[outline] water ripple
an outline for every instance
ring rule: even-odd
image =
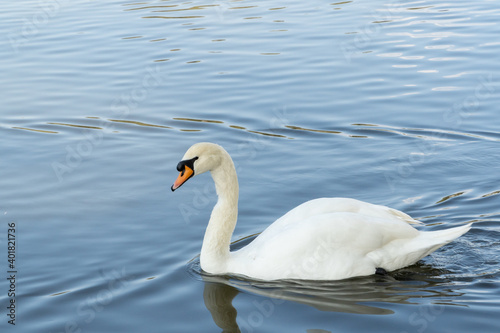
[[[216,130],[211,126],[220,126],[259,135],[292,139],[303,133],[331,135],[339,135],[352,138],[369,138],[377,135],[394,134],[405,137],[436,141],[477,140],[500,141],[500,132],[465,132],[461,131],[426,128],[413,128],[364,123],[353,123],[348,127],[326,128],[317,128],[294,125],[284,123],[280,126],[265,129],[251,128],[237,124],[229,124],[222,120],[189,118],[185,117],[173,117],[166,125],[164,121],[152,121],[121,119],[105,119],[93,116],[89,116],[84,119],[77,119],[70,122],[46,122],[50,126],[92,130],[114,130],[113,126],[105,123],[109,122],[123,126],[132,125],[144,129],[148,128],[155,129],[177,130],[187,132]],[[32,124],[28,127],[24,126],[10,126],[14,129],[26,130],[44,134],[60,134],[60,131],[36,128],[44,126]],[[175,125],[181,122],[187,126]],[[188,126],[198,124],[194,127]]]

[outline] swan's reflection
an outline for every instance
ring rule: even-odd
[[[198,272],[205,283],[204,294],[205,305],[210,312],[215,323],[226,333],[241,332],[236,320],[237,312],[231,303],[240,290],[270,298],[275,306],[287,301],[291,301],[308,305],[323,311],[331,311],[349,313],[377,315],[385,315],[394,313],[389,304],[413,304],[416,298],[436,298],[441,302],[445,296],[449,305],[451,301],[449,298],[461,295],[447,287],[442,287],[450,284],[447,280],[435,278],[444,272],[423,264],[418,264],[392,275],[384,276],[370,276],[338,281],[321,282],[315,281],[277,281],[271,282],[246,280],[228,276],[211,276],[199,271]]]
[[[235,288],[221,283],[213,282],[206,282],[203,294],[205,305],[210,312],[216,325],[223,329],[222,332],[226,333],[240,332],[239,328],[236,321],[237,313],[236,309],[232,306],[232,301],[239,291]]]

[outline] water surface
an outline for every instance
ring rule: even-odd
[[[9,325],[3,309],[2,330],[29,332],[237,332],[336,332],[340,331],[409,332],[497,332],[500,293],[499,244],[500,235],[499,132],[500,79],[499,6],[497,2],[383,1],[171,1],[132,2],[52,1],[20,1],[1,5],[0,27],[3,37],[1,72],[0,212],[2,243],[6,240],[8,223],[17,223],[17,325]],[[350,197],[400,209],[425,222],[424,230],[436,230],[474,222],[471,232],[412,266],[390,274],[321,283],[292,281],[267,283],[236,278],[207,276],[200,271],[197,257],[210,211],[217,198],[209,175],[198,176],[172,195],[170,186],[177,175],[175,167],[189,145],[201,141],[219,142],[231,153],[237,167],[240,184],[239,220],[233,238],[239,248],[285,212],[303,202],[318,197]],[[1,305],[9,304],[6,279],[0,285]],[[3,248],[2,270],[7,274],[7,251]]]

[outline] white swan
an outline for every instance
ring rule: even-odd
[[[218,200],[213,209],[204,237],[200,258],[201,269],[212,274],[235,274],[263,280],[292,279],[319,280],[334,280],[367,275],[395,270],[415,263],[420,259],[470,230],[471,224],[439,231],[423,232],[417,230],[409,224],[422,224],[402,212],[386,207],[346,198],[324,198],[308,201],[291,210],[272,224],[247,246],[234,252],[230,252],[231,237],[237,221],[239,188],[235,168],[231,157],[221,146],[211,143],[198,143],[190,147],[177,167],[180,174],[172,186],[173,192],[193,176],[210,171],[215,183]]]

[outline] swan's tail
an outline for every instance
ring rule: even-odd
[[[372,258],[376,265],[390,271],[411,265],[426,256],[452,241],[470,230],[472,223],[458,227],[436,231],[423,231],[416,237],[410,240],[406,239],[399,239],[392,242],[385,246],[379,251],[372,251],[368,256]]]
[[[423,257],[433,252],[439,248],[449,243],[455,239],[461,236],[470,230],[472,223],[458,227],[442,230],[436,231],[422,232],[418,241],[428,245],[426,252],[422,257]]]
[[[469,224],[458,227],[443,230],[426,232],[424,233],[430,238],[440,240],[446,243],[448,243],[464,234],[469,231],[473,223],[469,223]]]

